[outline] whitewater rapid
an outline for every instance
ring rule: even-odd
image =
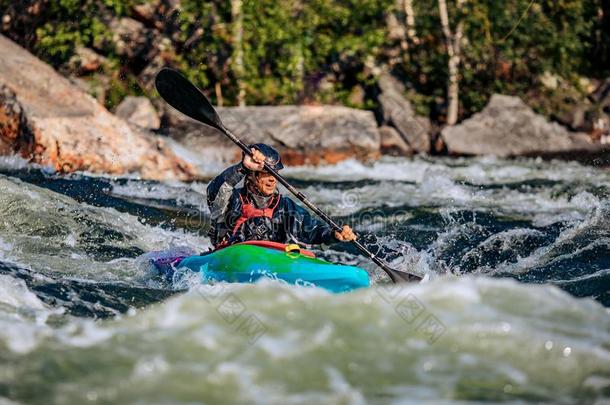
[[[155,278],[145,258],[149,251],[206,251],[210,245],[206,235],[209,213],[205,205],[205,183],[155,182],[77,174],[62,177],[14,158],[0,160],[0,402],[41,404],[106,403],[259,403],[263,404],[469,402],[602,403],[610,398],[610,171],[570,163],[529,160],[415,158],[410,160],[388,158],[369,166],[350,161],[335,166],[290,168],[284,173],[313,200],[343,222],[352,223],[364,242],[397,268],[429,276],[424,284],[391,287],[382,273],[348,246],[335,245],[315,250],[324,259],[359,265],[370,272],[374,285],[370,289],[335,296],[316,289],[291,287],[275,284],[201,286],[195,276],[173,286]]]

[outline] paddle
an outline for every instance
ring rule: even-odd
[[[157,75],[155,83],[158,92],[165,101],[180,112],[202,123],[217,129],[229,138],[247,154],[252,155],[251,149],[224,126],[216,111],[207,98],[199,89],[177,71],[165,67]],[[304,204],[314,212],[335,230],[340,232],[342,228],[310,201],[299,191],[292,186],[276,171],[265,162],[264,168]],[[395,270],[391,268],[379,258],[371,252],[358,241],[351,242],[365,255],[386,272],[393,282],[408,282],[422,280],[419,276]]]

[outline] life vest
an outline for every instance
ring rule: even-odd
[[[241,201],[242,209],[241,216],[237,220],[232,234],[235,235],[243,224],[251,218],[262,217],[272,218],[275,210],[277,207],[281,198],[279,194],[276,194],[271,200],[268,206],[264,208],[257,208],[253,203],[248,200],[247,196],[243,196],[240,192],[239,197]]]

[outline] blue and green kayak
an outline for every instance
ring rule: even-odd
[[[338,265],[316,258],[312,252],[300,248],[296,245],[286,245],[278,243],[265,241],[250,241],[229,246],[204,255],[183,257],[154,263],[157,268],[168,276],[175,270],[187,268],[201,274],[202,282],[224,282],[253,283],[263,278],[267,278],[295,285],[320,287],[335,293],[345,292],[369,286],[369,277],[367,271],[354,266]]]

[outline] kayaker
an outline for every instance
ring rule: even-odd
[[[326,244],[340,241],[353,241],[356,237],[349,225],[344,225],[341,232],[335,232],[327,225],[313,217],[304,209],[288,197],[281,195],[277,189],[277,180],[269,173],[264,170],[265,161],[276,170],[281,170],[283,166],[279,153],[271,146],[262,143],[258,143],[250,146],[253,156],[244,155],[240,163],[226,169],[207,186],[208,204],[211,212],[212,226],[209,235],[214,246],[218,247],[251,240],[265,240],[283,243]],[[243,180],[243,187],[236,187]]]

